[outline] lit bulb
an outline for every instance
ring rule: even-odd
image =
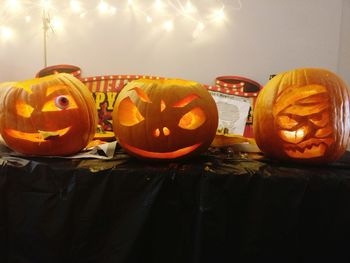
[[[50,6],[49,0],[41,0],[41,5],[43,9],[48,10]]]
[[[19,1],[17,0],[7,0],[7,4],[9,8],[12,12],[16,12],[20,10],[21,6]]]
[[[98,8],[101,14],[102,13],[107,13],[109,8],[108,4],[106,2],[102,1],[101,1],[98,6]]]
[[[110,5],[106,2],[102,1],[101,0],[98,6],[98,8],[101,14],[107,14],[114,15],[116,13],[117,9],[117,8]]]
[[[8,40],[12,38],[13,36],[13,32],[11,28],[5,26],[1,26],[3,27],[0,27],[0,34],[2,39],[4,40]]]
[[[76,13],[80,13],[82,9],[81,4],[79,1],[75,0],[71,0],[70,3],[70,7],[72,11],[72,12]]]
[[[54,30],[58,30],[59,31],[63,29],[64,25],[63,20],[59,18],[56,17],[52,19],[51,20],[50,24]]]
[[[164,6],[164,5],[161,0],[156,0],[154,4],[154,6],[157,10],[161,10]]]
[[[163,28],[167,31],[169,32],[173,30],[174,26],[173,21],[169,20],[167,21],[163,24]]]
[[[225,15],[224,8],[223,6],[222,8],[217,10],[213,12],[212,17],[214,21],[220,22],[224,20],[225,19]]]
[[[188,14],[194,13],[196,10],[196,9],[190,1],[187,1],[186,5],[184,9],[184,12]]]
[[[31,22],[32,19],[31,16],[26,16],[25,19],[26,24],[27,23]]]

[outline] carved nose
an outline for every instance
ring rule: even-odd
[[[162,135],[164,136],[168,136],[170,135],[170,131],[169,128],[165,127],[164,127],[160,129],[158,128],[153,131],[153,135],[154,137],[158,137]]]

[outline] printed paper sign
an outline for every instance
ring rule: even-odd
[[[219,114],[219,119],[218,132],[226,134],[234,134],[243,135],[245,128],[249,112],[251,105],[250,99],[248,98],[225,94],[218,92],[210,91],[210,92],[214,99],[217,105]]]

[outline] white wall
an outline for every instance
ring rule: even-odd
[[[343,0],[342,18],[341,29],[340,43],[339,54],[339,63],[338,72],[347,83],[349,88],[350,88],[350,0]]]
[[[337,72],[338,66],[342,74],[348,69],[348,60],[338,60],[339,47],[341,47],[342,57],[349,54],[349,45],[340,45],[342,0],[242,0],[240,10],[238,0],[223,0],[227,19],[223,25],[208,24],[202,34],[196,39],[191,37],[196,24],[182,17],[175,18],[175,29],[171,32],[164,32],[160,27],[160,19],[148,25],[144,19],[144,14],[134,13],[119,3],[128,1],[112,1],[119,7],[115,16],[101,17],[94,8],[97,0],[82,1],[90,6],[90,12],[83,19],[69,15],[69,11],[60,10],[69,18],[65,23],[65,30],[54,34],[50,33],[48,41],[48,64],[73,64],[81,67],[85,76],[112,74],[143,74],[190,79],[211,85],[217,75],[237,75],[244,76],[265,84],[270,74],[298,67],[323,67]],[[19,19],[15,20],[19,32],[12,41],[0,41],[0,81],[18,80],[32,78],[43,66],[43,46],[40,17],[35,14],[29,26]],[[204,18],[211,7],[221,1],[207,0],[194,1]],[[349,41],[349,34],[343,32],[341,41]],[[348,19],[343,21],[343,30],[349,30]],[[135,2],[152,4],[152,0],[134,1]]]

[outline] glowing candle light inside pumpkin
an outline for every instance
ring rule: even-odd
[[[305,130],[303,130],[307,128],[303,127],[295,131],[281,130],[280,131],[280,135],[283,140],[287,142],[296,144],[297,143],[301,142],[305,136]]]
[[[25,118],[29,118],[34,110],[35,109],[23,101],[19,100],[16,103],[16,111],[18,115],[23,117]]]
[[[345,152],[350,137],[349,120],[349,93],[346,84],[336,75],[328,70],[316,68],[302,68],[280,73],[269,81],[257,98],[254,114],[254,133],[257,144],[262,151],[271,157],[284,160],[290,160],[308,163],[325,163],[337,160]]]
[[[163,127],[163,132],[164,136],[166,136],[170,135],[170,131],[167,127]]]

